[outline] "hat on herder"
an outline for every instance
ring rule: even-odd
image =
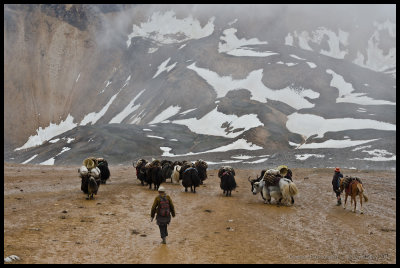
[[[340,172],[340,168],[338,167],[336,167],[335,170],[336,172]]]
[[[163,186],[159,186],[158,191],[159,192],[165,192],[165,188]]]

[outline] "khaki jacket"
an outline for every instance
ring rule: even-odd
[[[161,199],[159,194],[155,199],[153,203],[153,205],[151,209],[151,217],[153,218],[158,210],[158,209]],[[170,207],[170,212],[173,217],[175,217],[175,211],[174,206],[172,200],[168,194],[167,196],[165,193],[161,195],[165,196],[166,195],[166,199],[169,201]]]

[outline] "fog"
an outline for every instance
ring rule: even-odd
[[[340,29],[350,33],[350,45],[354,48],[362,48],[366,46],[366,42],[375,31],[374,22],[383,23],[387,20],[396,24],[396,4],[283,4],[158,4],[141,4],[137,5],[119,5],[120,11],[116,12],[103,14],[103,26],[104,33],[98,37],[98,43],[110,46],[110,42],[118,40],[122,42],[126,41],[126,36],[131,33],[133,24],[139,25],[149,20],[154,12],[164,12],[172,9],[179,20],[191,16],[199,21],[203,27],[211,17],[215,17],[215,29],[221,31],[229,27],[228,23],[237,20],[233,27],[238,28],[238,38],[245,34],[268,38],[281,42],[288,32],[297,31],[313,31],[320,27],[325,27],[336,32]]]

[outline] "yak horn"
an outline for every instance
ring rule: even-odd
[[[251,182],[250,178],[252,177],[250,175],[248,178],[249,183],[250,182]]]

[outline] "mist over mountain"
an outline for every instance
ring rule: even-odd
[[[333,167],[338,165],[350,168],[396,168],[396,5],[145,5],[117,5],[45,4],[23,5],[6,4],[4,9],[4,159],[8,162],[55,165],[78,165],[89,155],[104,157],[112,164],[130,164],[140,158],[204,159],[215,165],[229,164],[256,167],[286,163],[292,166]]]

